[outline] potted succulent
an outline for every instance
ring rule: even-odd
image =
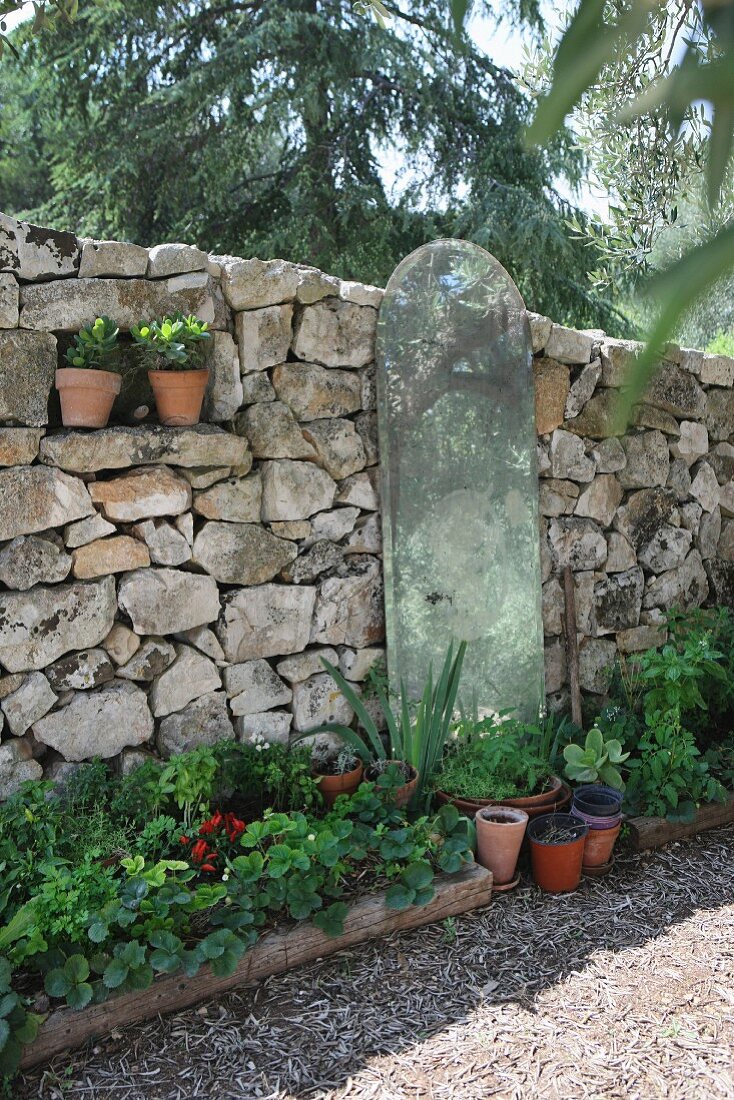
[[[580,818],[572,814],[552,813],[534,818],[528,826],[527,833],[530,845],[532,870],[535,881],[546,892],[557,893],[570,892],[578,887],[581,877],[585,843],[589,829],[587,824]]]
[[[621,803],[625,784],[619,768],[630,755],[622,751],[622,746],[618,739],[605,740],[602,732],[596,724],[587,734],[583,747],[574,743],[567,745],[563,754],[566,761],[565,774],[572,780],[581,781],[583,785],[574,792],[572,812],[589,826],[583,860],[584,870],[596,875],[605,874],[611,867],[613,860],[613,850],[621,828]]]
[[[108,316],[95,318],[92,324],[81,329],[66,352],[65,357],[68,366],[56,369],[55,382],[60,398],[63,426],[101,428],[107,424],[115,398],[121,390],[121,376],[109,368],[118,351],[118,327]]]
[[[479,863],[493,872],[493,890],[504,891],[514,888],[518,881],[515,872],[519,855],[529,818],[525,811],[503,806],[481,808],[476,814],[475,819],[477,839],[477,858]]]
[[[204,342],[211,339],[208,324],[191,315],[186,316],[181,313],[175,313],[157,320],[142,323],[130,331],[148,366],[148,375],[154,394],[160,423],[167,425],[185,426],[198,423],[204,396],[209,377],[209,369],[200,365]]]
[[[312,772],[318,784],[320,792],[327,807],[331,808],[339,794],[352,795],[362,781],[363,765],[356,753],[348,747],[335,751],[331,746],[314,746],[312,757]]]

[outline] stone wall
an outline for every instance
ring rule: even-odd
[[[287,262],[212,256],[181,243],[154,247],[84,240],[0,217],[0,798],[28,777],[60,777],[79,761],[99,754],[126,771],[150,751],[167,755],[225,737],[285,739],[326,719],[351,720],[351,712],[318,659],[326,654],[358,688],[382,652],[383,624],[373,355],[380,290]],[[536,391],[547,690],[552,707],[567,706],[562,577],[566,563],[574,570],[582,689],[592,697],[604,696],[617,652],[632,653],[663,641],[663,609],[734,601],[734,360],[672,347],[626,435],[614,435],[613,402],[636,348],[599,332],[574,332],[531,313]],[[210,381],[201,426],[165,429],[155,423],[147,381],[130,356],[123,359],[123,390],[107,430],[68,431],[61,429],[53,373],[74,332],[104,312],[127,328],[146,317],[178,308],[211,322]]]

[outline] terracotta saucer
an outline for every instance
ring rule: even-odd
[[[611,860],[606,864],[595,867],[582,867],[582,873],[584,877],[600,878],[605,876],[610,872],[614,865],[615,859],[613,855]]]
[[[493,882],[492,892],[507,892],[515,888],[518,884],[520,880],[520,874],[514,880],[508,883],[500,885],[495,885]]]

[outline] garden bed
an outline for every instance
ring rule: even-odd
[[[492,874],[476,863],[453,875],[441,875],[436,878],[434,896],[428,904],[397,911],[386,906],[383,893],[363,898],[352,906],[345,920],[344,931],[339,937],[330,937],[308,922],[266,934],[243,956],[233,974],[217,978],[206,965],[191,979],[179,973],[157,978],[149,990],[128,992],[107,1002],[76,1011],[66,1008],[55,1011],[45,1020],[34,1043],[25,1049],[21,1064],[23,1070],[46,1062],[56,1055],[121,1026],[180,1010],[236,987],[256,983],[269,976],[335,953],[345,948],[398,931],[422,926],[487,905],[492,894]]]
[[[671,842],[703,832],[716,827],[734,822],[734,793],[728,795],[727,800],[722,803],[711,803],[703,806],[698,810],[694,819],[689,822],[672,822],[663,817],[637,817],[627,820],[633,847],[636,851],[661,847]]]

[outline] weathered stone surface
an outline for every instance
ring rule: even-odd
[[[693,536],[691,532],[683,527],[679,528],[666,523],[659,527],[650,540],[642,545],[638,552],[638,559],[641,564],[654,573],[660,573],[677,567],[682,564],[691,548]]]
[[[588,638],[583,640],[579,648],[579,679],[581,688],[592,693],[602,695],[606,693],[610,686],[613,673],[616,654],[616,646],[613,641],[600,638]]]
[[[338,662],[338,654],[336,650],[330,647],[319,647],[287,658],[277,663],[276,668],[279,675],[293,684],[307,679],[312,676],[325,671],[322,661],[325,660],[336,666]]]
[[[734,385],[734,360],[726,355],[704,354],[701,366],[700,377],[701,383],[725,387],[730,387]]]
[[[150,249],[147,273],[148,278],[155,279],[184,273],[202,271],[206,270],[207,264],[207,255],[197,247],[182,243],[170,243],[156,246]]]
[[[157,463],[193,468],[204,466],[239,466],[251,464],[247,441],[212,425],[200,424],[192,427],[173,428],[154,425],[139,427],[114,427],[87,433],[69,431],[45,437],[41,444],[41,458],[44,463],[72,472],[91,473],[109,469],[120,469]]]
[[[548,637],[561,635],[563,629],[564,603],[564,592],[558,577],[551,577],[542,586],[542,594],[541,605],[544,635]]]
[[[370,647],[362,649],[355,649],[348,647],[340,647],[339,654],[339,669],[346,679],[352,682],[362,682],[366,680],[373,669],[385,660],[385,649],[381,647]]]
[[[607,554],[607,543],[599,527],[592,519],[572,518],[556,518],[549,524],[549,538],[555,560],[560,568],[570,565],[573,570],[595,569],[603,567]]]
[[[669,455],[667,439],[660,431],[646,431],[638,434],[626,436],[621,440],[627,459],[626,466],[617,474],[620,484],[625,488],[645,488],[655,486],[664,486],[667,481],[669,469]]]
[[[91,514],[95,511],[86,487],[82,481],[59,471],[37,466],[26,467],[16,467],[0,470],[0,541],[13,539],[20,535],[34,533],[61,526]]]
[[[373,514],[358,521],[352,534],[347,538],[344,550],[345,554],[382,554],[382,535],[380,519],[377,515]]]
[[[243,402],[243,390],[238,352],[232,336],[228,332],[214,331],[212,340],[207,349],[205,365],[211,370],[202,408],[202,416],[204,420],[216,423],[232,419]]]
[[[321,724],[333,722],[349,726],[354,714],[352,708],[338,689],[332,677],[325,672],[295,684],[293,691],[293,723],[296,730],[300,732],[310,730]]]
[[[193,517],[192,513],[188,512],[174,518],[174,525],[178,531],[182,534],[190,546],[193,547],[194,534]]]
[[[730,520],[724,520],[717,549],[717,556],[727,561],[734,561],[734,523]]]
[[[204,466],[188,469],[182,467],[181,472],[194,490],[202,490],[208,488],[217,483],[230,477],[232,471],[232,467],[222,466]]]
[[[601,474],[596,476],[580,496],[575,507],[575,515],[592,518],[605,527],[610,525],[623,496],[623,491],[616,477],[611,474]]]
[[[341,281],[339,295],[344,300],[362,306],[372,306],[378,310],[385,293],[383,289],[367,284],[351,281]]]
[[[0,581],[9,588],[24,591],[39,583],[52,584],[61,582],[66,578],[71,568],[72,561],[70,556],[66,554],[58,543],[50,538],[31,535],[17,537],[0,551]]]
[[[275,400],[277,396],[267,373],[260,371],[252,371],[242,376],[242,386],[243,390],[242,405],[246,406],[255,403]]]
[[[107,481],[98,481],[90,484],[90,492],[93,502],[100,505],[107,519],[118,522],[133,522],[140,519],[159,516],[174,516],[188,510],[192,503],[192,492],[188,481],[165,466],[150,466],[129,472]]]
[[[680,436],[670,447],[671,453],[675,458],[684,460],[688,466],[707,453],[709,449],[708,431],[705,424],[687,420],[683,420],[680,424]]]
[[[196,513],[209,519],[240,523],[258,522],[261,514],[262,490],[261,478],[259,472],[247,477],[221,481],[207,490],[195,494],[193,508]]]
[[[591,456],[596,463],[598,473],[614,473],[626,467],[627,458],[623,447],[619,439],[615,437],[602,440],[595,445],[591,452]]]
[[[703,416],[706,408],[706,395],[697,381],[691,374],[672,364],[664,363],[653,376],[645,393],[645,401],[679,418],[698,419]]]
[[[107,636],[103,639],[102,645],[116,665],[124,665],[130,660],[140,647],[142,639],[122,623],[115,623]]]
[[[311,545],[309,549],[283,570],[282,576],[286,582],[299,584],[312,581],[325,572],[332,571],[340,565],[344,556],[344,549],[326,540],[319,540]]]
[[[0,700],[4,699],[10,694],[18,689],[22,685],[24,678],[24,674],[0,675]],[[4,723],[4,720],[0,712],[0,731]]]
[[[254,458],[315,458],[316,452],[314,447],[305,437],[288,406],[278,401],[251,405],[236,417],[237,432],[247,437]]]
[[[351,475],[340,482],[338,486],[334,502],[340,505],[351,505],[367,511],[377,511],[379,507],[378,477],[375,468],[370,469]]]
[[[588,482],[593,479],[595,472],[595,465],[594,460],[586,455],[582,439],[568,431],[557,429],[553,434],[550,445],[551,474],[554,478],[569,479],[580,482]]]
[[[297,557],[297,546],[292,542],[277,538],[256,524],[245,524],[209,521],[195,537],[192,561],[204,569],[219,582],[225,584],[258,585],[272,579],[283,567]]]
[[[79,278],[93,278],[97,277],[128,278],[145,276],[148,264],[148,250],[140,245],[111,241],[99,241],[85,238],[82,243],[81,261],[78,274]]]
[[[345,416],[358,410],[361,406],[361,381],[359,375],[349,371],[326,368],[314,363],[283,363],[275,368],[272,374],[272,382],[279,400],[285,403],[299,421],[308,421],[331,417]]]
[[[372,412],[363,412],[355,417],[354,423],[363,445],[367,464],[373,465],[379,462],[379,446],[377,413]]]
[[[721,533],[722,521],[720,508],[716,507],[712,512],[703,514],[695,544],[700,553],[703,560],[707,560],[716,556]]]
[[[122,330],[128,330],[140,322],[141,318],[163,316],[179,310],[186,315],[192,313],[215,328],[226,329],[228,320],[227,313],[219,288],[209,276],[203,275],[184,276],[155,282],[141,279],[80,279],[55,281],[20,287],[20,327],[47,332],[76,332],[99,316],[112,316]]]
[[[367,460],[363,443],[352,421],[338,418],[311,421],[304,429],[304,436],[314,448],[320,462],[330,476],[336,479],[342,479],[364,468]]]
[[[551,694],[559,690],[567,680],[567,667],[565,647],[562,641],[556,639],[546,643],[544,653],[545,675],[545,689],[547,694]]]
[[[9,273],[0,274],[0,329],[11,329],[17,327],[19,316],[19,288],[18,283],[14,275]]]
[[[677,605],[683,610],[701,606],[709,593],[709,585],[700,554],[695,548],[690,553],[684,563],[676,569],[669,570],[650,583],[644,596],[643,605],[646,608],[660,607],[669,608]]]
[[[674,438],[678,438],[680,434],[679,423],[673,415],[655,406],[644,404],[637,404],[633,407],[630,422],[631,426],[659,430]]]
[[[225,692],[215,691],[191,701],[182,711],[171,714],[161,721],[156,741],[161,755],[166,759],[191,750],[201,745],[213,745],[221,741],[234,739],[234,730],[227,709]]]
[[[569,368],[551,358],[535,358],[532,363],[535,400],[536,431],[540,436],[554,431],[564,421],[564,412],[569,394],[570,382]]]
[[[641,569],[634,568],[624,572],[617,572],[610,574],[594,586],[594,617],[595,633],[600,634],[613,633],[619,630],[636,626],[639,621],[644,585],[644,577]]]
[[[366,558],[355,562],[346,576],[327,578],[320,586],[315,609],[310,642],[361,647],[370,646],[384,639],[383,586],[380,562]]]
[[[31,745],[26,738],[14,738],[0,745],[0,801],[9,798],[18,791],[23,783],[30,780],[39,780],[44,772],[41,766],[33,757]]]
[[[601,359],[595,359],[584,368],[571,386],[565,405],[565,418],[570,419],[577,417],[594,393],[601,376],[602,370]]]
[[[702,461],[691,484],[691,494],[701,505],[705,512],[712,512],[719,505],[720,494],[720,487],[714,471],[708,463]]]
[[[527,314],[530,327],[533,354],[536,355],[543,352],[548,342],[553,324],[552,320],[536,313],[529,312]]]
[[[134,526],[133,531],[137,538],[142,539],[150,556],[150,560],[156,564],[173,567],[183,564],[191,558],[191,548],[186,538],[171,524],[161,520],[147,520]]]
[[[605,339],[601,344],[601,385],[607,387],[621,387],[628,379],[631,367],[644,346],[637,341]]]
[[[280,711],[268,712],[238,716],[235,720],[235,727],[239,740],[245,743],[261,744],[265,742],[269,744],[288,744],[293,717],[290,712]]]
[[[348,367],[357,368],[365,366],[373,359],[377,314],[377,310],[334,299],[324,299],[310,306],[305,307],[296,318],[294,328],[293,351],[297,358],[329,367]]]
[[[639,491],[631,495],[626,504],[619,508],[615,516],[614,525],[636,548],[649,541],[660,527],[669,520],[676,506],[676,496],[671,490],[660,488],[653,488]]]
[[[708,575],[712,587],[716,605],[734,610],[734,562],[716,559],[711,559],[707,564]]]
[[[310,304],[325,297],[340,296],[340,280],[336,277],[327,275],[316,268],[299,265],[299,280],[295,299],[302,304]]]
[[[618,649],[621,653],[626,654],[645,651],[651,648],[658,648],[666,642],[667,632],[662,626],[646,625],[641,625],[621,631],[617,634],[616,641]]]
[[[124,535],[119,535],[89,543],[73,551],[72,558],[74,576],[78,579],[88,579],[150,566],[150,557],[147,547],[137,539]]]
[[[254,371],[261,371],[285,361],[289,350],[292,336],[292,325],[293,307],[289,305],[276,305],[265,308],[237,314],[235,324],[240,364],[243,374]]]
[[[127,746],[139,745],[149,740],[153,733],[154,725],[144,692],[132,684],[116,682],[93,692],[83,691],[75,694],[67,706],[33,723],[33,734],[38,741],[59,751],[66,761],[80,761],[99,756],[105,759],[114,756]]]
[[[45,675],[40,672],[32,672],[17,690],[6,697],[0,704],[10,732],[17,737],[22,736],[39,719],[49,712],[58,699]]]
[[[701,506],[696,502],[691,501],[680,506],[679,511],[682,527],[690,531],[694,537],[699,532],[701,518],[703,513]]]
[[[280,259],[264,261],[255,258],[245,259],[223,257],[221,278],[224,295],[227,302],[233,310],[253,310],[294,300],[297,292],[301,274],[297,266]]]
[[[695,349],[680,348],[680,367],[690,373],[698,376],[700,375],[703,359],[703,352]]]
[[[173,645],[165,638],[148,638],[136,651],[128,662],[118,669],[117,675],[125,679],[141,682],[151,682],[169,668],[176,657],[176,651]]]
[[[149,694],[149,704],[155,718],[164,717],[174,712],[181,711],[188,703],[221,687],[221,677],[214,663],[195,648],[179,644],[175,647],[176,657],[173,663],[153,681]]]
[[[20,221],[0,212],[0,270],[12,271],[20,278],[27,280],[40,280],[74,275],[78,269],[80,258],[80,243],[73,233],[45,228],[24,221]]]
[[[41,438],[44,434],[42,429],[38,428],[12,427],[0,427],[0,467],[6,467],[30,464],[38,457]]]
[[[214,632],[208,627],[198,627],[187,631],[181,632],[176,635],[177,640],[188,642],[218,664],[223,664],[225,660],[224,652]]]
[[[266,584],[261,586],[225,594],[222,601],[223,607],[216,631],[228,661],[236,662],[300,652],[308,645],[310,624],[316,598],[316,588]]]
[[[720,487],[719,496],[719,503],[722,515],[729,517],[734,516],[734,482],[730,481]]]
[[[212,622],[218,617],[220,609],[218,588],[213,578],[166,568],[149,568],[135,571],[123,577],[120,583],[118,597],[119,605],[131,618],[136,634],[172,634]]]
[[[270,524],[270,529],[272,533],[278,537],[293,540],[304,540],[310,537],[312,528],[309,520],[302,520],[300,521],[286,521],[274,522]]]
[[[632,568],[636,565],[636,557],[634,549],[625,536],[617,532],[612,531],[607,534],[608,553],[605,568],[607,573],[623,572]]]
[[[710,436],[715,441],[721,441],[728,442],[734,433],[734,392],[729,389],[710,388],[706,395],[706,406],[704,420]]]
[[[330,508],[333,502],[337,487],[333,479],[324,471],[310,463],[285,460],[264,463],[262,469],[262,519],[266,522],[305,519],[317,512]]]
[[[85,690],[97,687],[112,680],[114,676],[114,669],[107,653],[101,647],[72,653],[46,668],[45,674],[54,692],[73,690]]]
[[[88,518],[69,525],[64,530],[64,541],[67,549],[73,549],[82,546],[116,532],[116,527],[105,519],[101,514],[96,513]]]
[[[366,411],[374,411],[377,407],[376,384],[376,365],[372,363],[358,373],[361,379],[361,399],[362,409]]]
[[[558,325],[553,323],[545,349],[546,354],[549,358],[558,360],[559,362],[572,365],[590,363],[594,342],[593,338],[581,332]]]
[[[612,389],[603,389],[595,393],[577,416],[564,422],[563,426],[567,431],[596,440],[605,440],[609,437],[624,435],[624,420],[620,415],[620,394]]]
[[[56,339],[50,332],[33,333],[9,329],[0,331],[0,420],[31,426],[45,426],[48,422],[48,402],[53,386],[57,362]]]
[[[728,443],[723,442],[716,445],[713,450],[708,453],[707,458],[708,463],[710,464],[716,475],[720,485],[724,485],[734,477],[734,448]]]
[[[292,697],[292,691],[276,673],[266,661],[260,659],[229,666],[224,671],[224,682],[232,713],[238,715],[261,713],[276,707],[290,704]]]
[[[0,662],[10,673],[41,669],[71,650],[96,646],[105,638],[111,629],[116,609],[114,579],[106,578],[96,583],[78,583],[48,587],[37,585],[29,593],[0,592]]]
[[[666,487],[672,490],[676,495],[677,501],[682,502],[689,500],[691,489],[691,477],[687,463],[681,459],[674,459],[670,464]]]
[[[359,514],[359,509],[354,507],[343,507],[330,511],[322,512],[314,515],[311,521],[312,534],[315,539],[326,539],[334,542],[338,542],[353,530]]]

